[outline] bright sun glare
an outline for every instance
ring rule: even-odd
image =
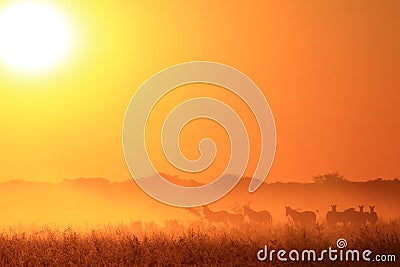
[[[31,2],[24,2],[22,3],[14,4],[0,11],[0,59],[9,66],[25,72],[36,72],[44,70],[52,66],[65,55],[71,42],[70,31],[66,22],[59,12],[55,9],[47,4]]]

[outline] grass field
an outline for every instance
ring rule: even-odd
[[[13,227],[3,230],[0,234],[0,266],[190,266],[256,266],[262,264],[273,266],[376,266],[376,264],[336,262],[332,262],[327,259],[323,262],[294,262],[290,261],[283,263],[277,260],[261,262],[257,260],[257,252],[266,245],[271,249],[277,250],[281,249],[290,250],[314,249],[318,251],[331,247],[336,249],[336,240],[344,237],[348,243],[347,249],[373,250],[373,255],[380,254],[396,254],[396,258],[400,256],[400,225],[398,221],[393,221],[389,223],[381,223],[375,226],[364,226],[356,229],[351,227],[339,227],[331,230],[322,225],[317,225],[313,228],[307,229],[287,224],[278,224],[271,227],[257,225],[245,224],[237,228],[226,228],[221,225],[208,225],[200,221],[188,223],[184,225],[174,221],[170,221],[161,226],[151,223],[143,224],[139,222],[133,222],[129,224],[114,225],[75,230],[71,229],[60,230],[55,227]],[[379,266],[396,266],[396,264],[385,262]]]

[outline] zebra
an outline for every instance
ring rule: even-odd
[[[306,225],[314,225],[316,222],[316,215],[314,212],[310,211],[306,211],[300,212],[293,209],[289,207],[285,207],[286,211],[286,216],[290,216],[292,220],[295,224]]]
[[[203,206],[203,213],[206,220],[210,223],[217,223],[221,222],[225,224],[223,225],[227,225],[228,223],[228,212],[224,211],[217,211],[215,212],[211,210],[206,206]]]
[[[247,205],[244,206],[243,207],[245,216],[246,215],[247,215],[251,222],[259,223],[262,224],[266,223],[268,224],[272,224],[272,218],[271,214],[267,211],[265,210],[256,212]]]
[[[333,210],[327,212],[326,217],[327,224],[330,226],[336,226],[338,222],[342,222],[343,220],[343,212],[338,212],[337,209],[337,205],[331,205],[331,209]]]
[[[231,225],[232,226],[236,226],[242,224],[244,220],[244,218],[243,214],[236,214],[230,213],[226,211],[213,211],[206,206],[203,206],[203,210],[204,218],[210,223],[218,223],[222,222],[225,226]]]
[[[367,220],[373,225],[375,225],[378,220],[378,216],[376,212],[374,210],[375,206],[369,206],[370,210],[369,215],[368,213],[368,218]]]

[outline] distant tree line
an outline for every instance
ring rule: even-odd
[[[334,183],[345,182],[347,181],[344,177],[343,175],[336,171],[336,172],[329,173],[321,175],[313,176],[313,179],[314,183],[323,184]]]
[[[345,179],[343,175],[342,175],[337,171],[329,173],[315,176],[312,177],[314,183],[319,184],[331,184],[336,183],[349,182],[349,180]],[[381,178],[375,178],[377,179],[366,181],[369,182],[377,182],[390,181],[399,182],[400,180],[400,179],[396,177],[392,180],[384,180]]]

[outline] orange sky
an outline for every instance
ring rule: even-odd
[[[234,2],[229,4],[206,1],[195,2],[175,1],[152,3],[99,1],[93,2],[71,0],[52,3],[67,17],[74,31],[75,44],[68,58],[49,71],[34,75],[23,75],[0,64],[0,182],[15,179],[55,181],[65,178],[90,177],[103,177],[113,180],[129,179],[130,175],[124,162],[121,140],[123,118],[128,104],[135,91],[147,78],[166,67],[188,61],[199,60],[216,61],[233,66],[252,78],[264,93],[275,116],[278,140],[276,158],[267,181],[310,181],[310,176],[336,170],[351,180],[364,180],[379,177],[390,178],[399,177],[400,95],[400,16],[400,1],[314,1],[300,2],[284,1]],[[12,2],[2,1],[0,9]]]

